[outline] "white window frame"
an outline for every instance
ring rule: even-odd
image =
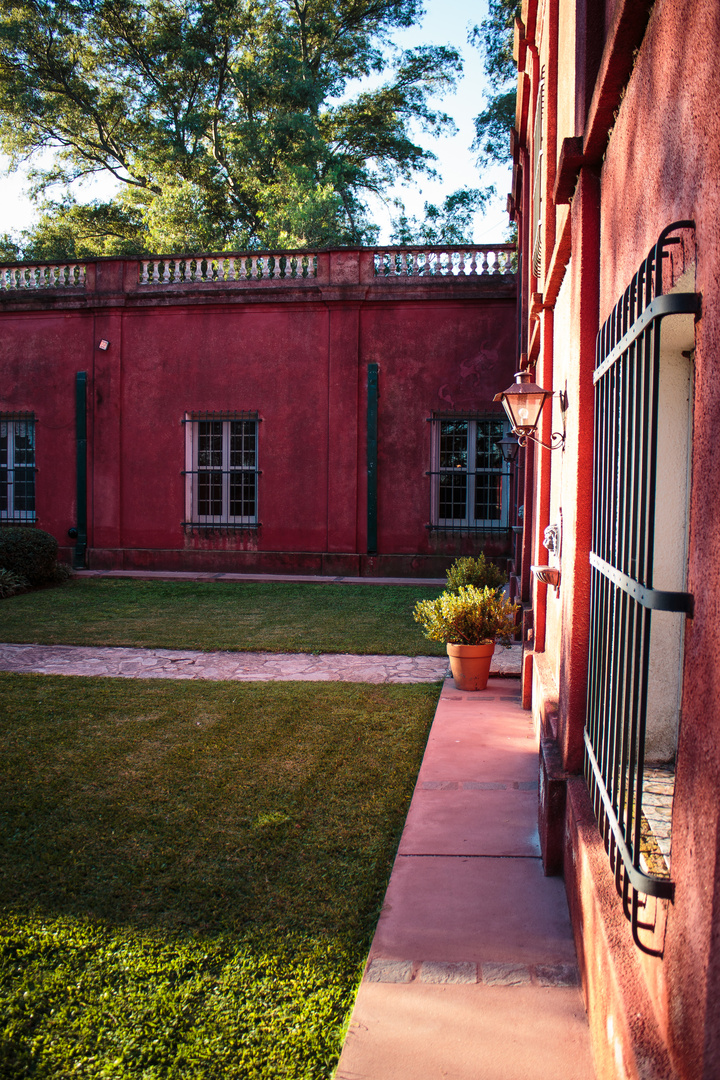
[[[36,494],[35,485],[36,460],[35,445],[35,416],[31,413],[0,413],[0,522],[17,524],[34,523],[36,519],[35,498]],[[18,463],[18,456],[27,454],[27,448],[18,449],[17,442],[20,437],[26,438],[29,430],[31,435],[30,458]],[[22,493],[16,475],[20,469],[29,470],[31,491],[27,491],[28,477],[23,480],[26,492]],[[32,503],[31,509],[17,505],[23,497]]]
[[[186,528],[221,529],[255,528],[259,525],[258,508],[258,441],[259,418],[257,413],[239,412],[219,412],[215,413],[186,413],[184,420],[186,434],[185,459],[186,492],[185,519],[183,524]],[[241,487],[240,501],[251,504],[252,512],[232,514],[233,480],[239,480]],[[203,494],[203,477],[212,477],[215,485],[214,491]],[[239,451],[233,449],[232,439],[235,434],[241,434],[243,444]],[[217,513],[200,512],[211,508],[207,504],[211,499],[220,505]],[[208,435],[220,440],[211,447],[203,446],[203,441]],[[206,459],[207,452],[216,455],[210,464]],[[209,432],[203,429],[205,425],[213,425],[216,430]],[[252,445],[246,450],[244,442],[249,436]],[[233,425],[243,425],[240,433],[233,429]],[[240,461],[232,459],[239,453]]]
[[[497,414],[484,415],[460,413],[456,415],[440,414],[432,417],[431,484],[432,526],[442,531],[501,531],[509,529],[510,515],[510,468],[499,453],[498,468],[475,467],[478,426],[492,423],[497,426],[499,439],[509,432],[509,422]],[[500,516],[493,518],[475,518],[477,477],[484,475],[499,476],[501,485],[500,504]],[[441,517],[442,477],[454,475],[456,468],[465,480],[465,514],[461,517]],[[467,424],[465,436],[465,464],[451,468],[444,462],[442,448],[443,424],[460,423]]]

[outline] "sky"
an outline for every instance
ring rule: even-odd
[[[388,201],[397,195],[404,201],[409,214],[422,217],[424,201],[440,204],[445,196],[458,188],[496,186],[498,194],[484,212],[476,216],[474,238],[477,243],[503,242],[509,223],[505,209],[506,195],[510,188],[510,169],[497,167],[480,175],[475,164],[475,156],[470,149],[474,133],[473,119],[483,108],[484,79],[481,53],[467,43],[467,29],[486,18],[486,0],[425,0],[426,14],[421,24],[392,37],[401,48],[421,44],[452,44],[463,54],[465,74],[454,93],[437,100],[444,110],[453,117],[458,130],[454,136],[434,139],[420,132],[414,132],[418,141],[438,156],[436,167],[441,175],[436,181],[422,177],[409,185],[388,191]],[[0,154],[0,233],[19,231],[32,223],[35,212],[25,193],[26,183],[22,172],[6,175],[7,160]],[[381,230],[380,242],[389,242],[391,208],[378,201],[372,208]],[[114,189],[100,182],[77,189],[77,198],[86,199],[103,196]]]

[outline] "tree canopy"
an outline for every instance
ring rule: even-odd
[[[475,119],[476,134],[473,146],[478,155],[478,164],[481,169],[492,163],[503,164],[510,160],[509,136],[515,120],[516,88],[517,73],[513,57],[513,39],[515,18],[520,16],[521,0],[488,0],[488,18],[471,31],[470,39],[484,53],[484,68],[491,91],[487,99],[486,107]]]
[[[102,254],[335,245],[371,242],[375,235],[366,200],[397,180],[432,171],[433,155],[413,141],[411,123],[437,134],[452,124],[447,114],[431,106],[431,97],[452,88],[462,68],[458,51],[449,46],[423,46],[404,51],[388,49],[391,31],[414,24],[423,12],[419,0],[143,0],[3,0],[0,4],[0,146],[14,165],[30,161],[32,193],[42,208],[39,222],[24,239],[24,255],[35,258],[80,257]],[[80,203],[73,195],[73,182],[102,175],[115,177],[119,192],[109,200]],[[371,74],[380,77],[367,84],[353,82]]]

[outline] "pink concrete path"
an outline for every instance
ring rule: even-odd
[[[529,712],[522,711],[518,682],[492,677],[484,693],[460,693],[449,679],[443,689],[335,1080],[593,1080],[588,1023],[579,987],[575,952],[562,879],[543,876],[537,832],[537,745]]]

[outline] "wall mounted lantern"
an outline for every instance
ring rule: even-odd
[[[520,445],[517,438],[512,437],[510,434],[506,434],[500,439],[495,440],[495,444],[500,452],[503,460],[508,464],[514,463],[517,456]]]
[[[564,433],[554,432],[551,436],[551,444],[545,444],[533,434],[537,427],[542,409],[547,399],[552,397],[554,393],[545,390],[532,381],[532,376],[528,370],[515,373],[515,384],[494,397],[494,401],[501,402],[511,422],[513,431],[518,437],[519,446],[525,446],[528,438],[549,449],[563,448],[565,441]]]

